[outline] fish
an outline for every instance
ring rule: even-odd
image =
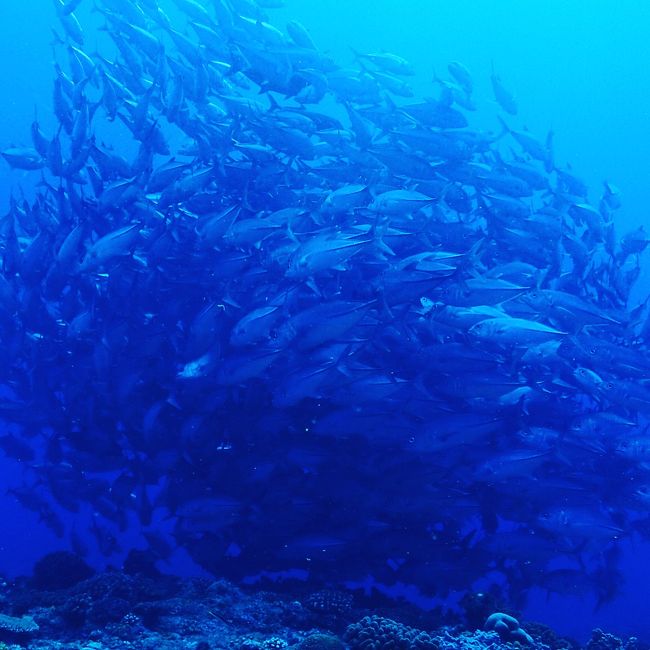
[[[35,170],[43,168],[46,162],[43,156],[35,149],[23,147],[12,147],[4,150],[0,154],[12,169]]]
[[[391,74],[411,76],[415,74],[415,70],[413,66],[410,62],[398,55],[386,52],[372,53],[364,53],[358,52],[352,49],[357,59],[370,62],[380,70],[384,71]]]
[[[544,343],[567,335],[567,332],[563,332],[537,322],[525,319],[510,317],[505,318],[490,318],[476,322],[469,330],[468,334],[480,340],[499,344],[530,345]]]
[[[453,61],[448,64],[447,68],[449,72],[468,95],[473,91],[473,82],[470,71],[468,69],[462,62],[457,61]]]
[[[131,224],[105,235],[96,241],[87,251],[80,265],[79,270],[83,272],[100,267],[113,258],[128,255],[132,247],[138,239],[140,235],[140,224]]]
[[[491,84],[496,101],[503,110],[510,115],[515,116],[518,112],[517,102],[514,96],[510,91],[503,83],[499,75],[495,72],[493,63],[492,65]]]
[[[289,268],[285,271],[288,278],[305,278],[310,277],[320,272],[327,271],[340,267],[354,256],[360,253],[373,240],[366,238],[359,239],[355,236],[351,237],[340,237],[325,234],[301,245],[292,255]]]
[[[154,557],[168,558],[179,548],[209,572],[234,579],[301,568],[312,582],[344,588],[354,575],[410,584],[426,596],[442,597],[493,577],[522,595],[533,587],[561,593],[576,576],[556,567],[589,566],[580,587],[602,600],[616,594],[620,567],[610,549],[650,530],[636,514],[647,507],[650,482],[646,430],[650,404],[647,300],[629,308],[648,239],[642,228],[617,234],[621,192],[608,180],[598,198],[569,164],[558,168],[553,159],[553,135],[542,138],[508,123],[519,110],[515,97],[492,68],[491,80],[496,107],[471,94],[480,83],[461,62],[452,60],[428,97],[411,80],[416,67],[401,55],[382,51],[356,52],[354,62],[339,62],[292,16],[274,14],[277,0],[174,0],[167,16],[155,1],[95,0],[103,32],[85,21],[80,0],[55,0],[57,21],[51,109],[24,134],[15,133],[1,156],[21,177],[0,224],[0,413],[5,429],[0,449],[25,472],[9,493],[72,546],[116,560],[131,532],[142,532]],[[501,121],[498,133],[479,126]]]
[[[407,214],[420,209],[426,207],[435,201],[435,199],[419,192],[413,192],[402,190],[391,190],[377,195],[367,209],[383,214],[390,215],[398,215]]]
[[[266,306],[255,309],[244,316],[236,323],[231,332],[230,339],[230,343],[235,346],[252,345],[267,339],[271,335],[271,330],[282,315],[280,305],[271,305]]]
[[[55,7],[59,13],[63,16],[69,15],[81,4],[81,0],[69,0],[65,3],[57,1],[55,3]]]
[[[219,357],[218,353],[213,350],[209,350],[208,352],[184,364],[177,373],[177,377],[181,379],[189,380],[206,377],[218,367]]]
[[[619,263],[624,263],[627,258],[632,255],[640,255],[646,248],[650,242],[643,226],[642,226],[625,234],[620,241],[620,246],[621,250],[618,259]]]
[[[296,46],[303,48],[314,50],[318,49],[308,31],[302,24],[295,20],[289,20],[286,25],[288,35]]]

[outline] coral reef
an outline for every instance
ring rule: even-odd
[[[91,577],[94,572],[81,557],[66,551],[59,551],[46,554],[35,564],[32,578],[34,586],[38,589],[53,591],[69,588]]]
[[[611,634],[605,632],[598,628],[592,631],[592,636],[584,650],[637,650],[639,645],[637,637],[630,637],[625,641]]]
[[[342,616],[347,614],[352,610],[353,599],[350,594],[334,590],[322,590],[312,593],[305,601],[305,606],[309,609],[316,612],[328,614],[334,616]]]
[[[474,629],[470,622],[496,602],[492,597],[468,597],[463,603],[465,622],[456,614],[448,613],[445,618],[438,609],[428,612],[402,602],[391,604],[381,596],[374,601],[368,595],[323,589],[311,591],[299,586],[293,591],[285,585],[278,591],[238,587],[229,581],[156,575],[145,566],[145,572],[131,574],[114,570],[94,575],[69,587],[52,590],[35,586],[54,583],[32,579],[19,579],[3,585],[3,612],[0,616],[0,650],[108,650],[126,648],[133,650],[504,650],[579,650],[581,646],[574,640],[560,637],[550,628],[539,623],[523,622],[505,612],[493,612],[484,619],[484,629]],[[649,650],[633,637],[626,642],[597,628],[583,650]],[[56,566],[50,557],[41,566]]]
[[[3,614],[0,614],[0,640],[5,641],[23,640],[28,637],[39,631],[39,626],[32,616],[15,617]]]
[[[496,595],[488,591],[484,592],[469,592],[465,594],[459,603],[463,611],[465,622],[469,630],[473,630],[482,629],[487,618],[495,611],[503,611],[502,605]]]
[[[522,626],[525,630],[533,639],[538,644],[542,644],[549,647],[552,650],[577,650],[581,647],[575,640],[568,637],[558,636],[554,630],[547,626],[537,622],[526,622]]]
[[[402,624],[393,620],[374,615],[364,617],[361,621],[348,627],[344,636],[345,640],[353,650],[359,649],[368,650],[416,649],[425,650],[439,650],[439,644],[435,639],[425,632]]]
[[[4,632],[8,632],[12,634],[30,634],[39,630],[39,626],[31,616],[16,617],[0,614],[0,631]]]
[[[296,650],[345,650],[345,647],[339,638],[331,634],[317,633],[305,637],[297,646]]]
[[[510,615],[505,613],[498,612],[490,615],[487,619],[484,626],[485,630],[497,632],[502,641],[511,642],[517,641],[523,644],[531,645],[534,643],[532,638],[525,630],[521,628],[517,619]]]

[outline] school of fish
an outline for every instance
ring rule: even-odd
[[[473,79],[463,63],[449,63],[445,79],[434,78],[429,98],[414,98],[411,63],[390,52],[356,53],[354,67],[342,67],[320,49],[304,26],[293,20],[280,29],[272,23],[273,0],[173,0],[166,12],[160,0],[95,0],[103,25],[97,53],[75,13],[80,0],[57,0],[53,110],[58,128],[48,134],[34,121],[29,145],[7,147],[1,155],[11,168],[32,171],[39,181],[33,198],[15,192],[0,225],[0,415],[5,423],[0,449],[23,465],[25,480],[11,494],[81,553],[90,532],[107,558],[120,551],[120,533],[134,527],[161,560],[181,546],[208,571],[233,578],[298,568],[322,584],[373,578],[386,585],[406,582],[433,596],[470,588],[476,579],[497,573],[516,596],[535,585],[560,594],[581,589],[605,603],[619,593],[618,549],[622,539],[650,536],[650,439],[646,434],[650,405],[650,327],[647,305],[629,303],[648,238],[642,227],[619,237],[614,227],[620,192],[608,183],[595,203],[572,169],[555,166],[551,140],[515,127],[517,99],[493,69],[491,82],[500,125],[494,133],[472,127]]]

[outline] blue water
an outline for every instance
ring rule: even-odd
[[[354,64],[352,50],[396,52],[413,63],[417,73],[412,83],[417,97],[433,94],[432,75],[444,73],[448,61],[461,60],[471,71],[475,82],[476,125],[497,131],[497,109],[489,83],[492,66],[517,96],[519,115],[509,121],[519,129],[526,127],[541,139],[553,130],[557,166],[569,166],[590,186],[590,198],[595,204],[606,180],[621,189],[622,207],[615,216],[619,235],[646,222],[650,161],[650,75],[647,27],[650,23],[650,6],[631,0],[618,2],[573,0],[570,4],[559,0],[532,2],[473,0],[460,2],[377,0],[287,0],[285,8],[271,11],[272,23],[281,27],[288,19],[296,19],[307,26],[316,44],[340,63]],[[50,133],[56,126],[51,110],[52,68],[51,28],[57,24],[53,4],[44,0],[0,3],[0,88],[4,89],[0,106],[0,149],[29,143],[29,127],[36,111],[43,130]],[[526,618],[542,620],[559,631],[584,638],[596,624],[618,634],[650,634],[646,611],[647,586],[650,582],[650,548],[637,537],[624,541],[621,565],[627,581],[617,599],[594,612],[594,597],[587,595],[564,597],[533,589],[525,611]],[[0,574],[13,575],[29,573],[34,561],[46,552],[67,546],[4,492],[20,480],[20,464],[0,458],[0,506],[4,532],[0,539]],[[19,197],[22,187],[29,197],[39,175],[8,168],[3,164],[0,180],[0,205],[5,211],[10,193]],[[85,50],[92,52],[104,37],[91,31],[102,23],[86,1],[77,12],[82,23],[90,26]],[[650,285],[649,265],[645,259],[641,277],[635,288],[633,304],[644,298]],[[170,568],[181,571],[201,571],[179,552]],[[104,561],[88,539],[92,561],[101,566]],[[123,546],[141,541],[136,533],[125,534]],[[169,0],[158,2],[173,16],[174,4]],[[76,531],[82,538],[90,536],[83,528]]]

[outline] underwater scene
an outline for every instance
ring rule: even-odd
[[[581,0],[4,0],[0,5],[0,514],[0,649],[383,650],[644,650],[650,647],[650,290],[647,190],[650,183],[649,3]]]

